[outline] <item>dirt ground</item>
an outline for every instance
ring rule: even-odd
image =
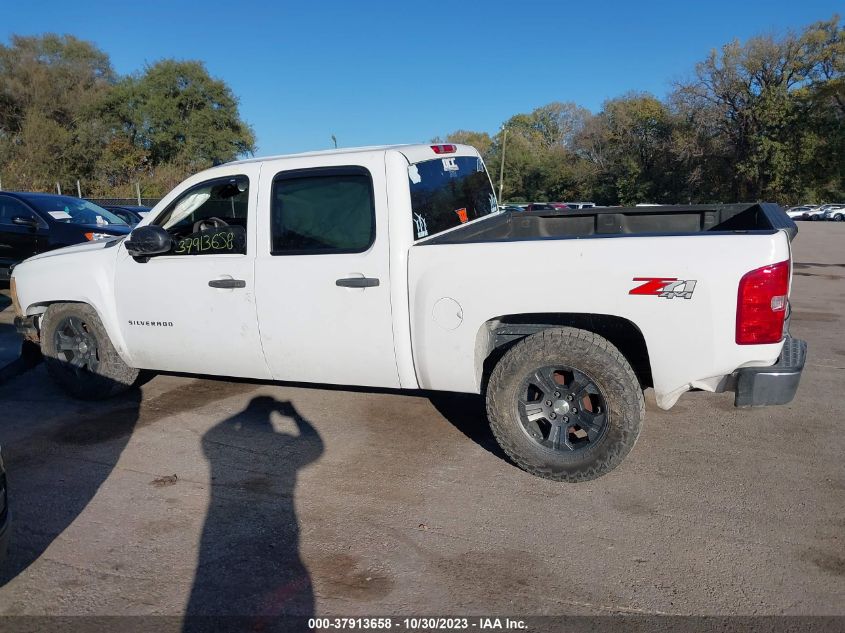
[[[42,365],[0,387],[0,440],[7,465],[14,523],[10,553],[0,572],[0,614],[77,614],[294,613],[303,615],[536,614],[845,614],[845,340],[842,335],[845,294],[845,224],[805,222],[795,243],[792,334],[809,341],[809,358],[797,398],[788,406],[736,411],[730,394],[687,393],[669,413],[657,409],[649,392],[647,416],[639,443],[621,467],[597,481],[569,486],[532,477],[509,464],[493,442],[478,398],[463,395],[382,393],[159,375],[133,394],[100,404],[70,401],[49,381]]]

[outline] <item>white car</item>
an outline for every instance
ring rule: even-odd
[[[814,206],[804,214],[803,218],[807,220],[814,221],[820,221],[824,220],[824,213],[828,205],[824,205],[820,206]]]
[[[809,219],[809,213],[813,211],[819,207],[816,205],[802,205],[794,207],[788,208],[786,211],[787,216],[793,219],[800,219],[802,220]]]
[[[787,334],[793,224],[775,204],[596,209],[590,214],[501,214],[482,159],[473,147],[449,144],[348,149],[232,162],[194,175],[168,194],[129,236],[43,253],[14,267],[11,286],[18,331],[41,345],[49,374],[73,396],[101,399],[132,386],[142,369],[410,390],[438,390],[485,394],[491,428],[506,453],[523,469],[540,476],[567,481],[592,480],[616,467],[636,443],[644,416],[643,389],[653,387],[658,406],[668,410],[687,390],[734,391],[736,406],[783,404],[795,396],[807,346]]]
[[[821,219],[833,221],[841,221],[845,220],[845,204],[826,204],[821,209]]]

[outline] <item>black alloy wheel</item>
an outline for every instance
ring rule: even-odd
[[[58,359],[65,362],[72,372],[79,374],[85,371],[96,373],[100,363],[97,341],[89,326],[82,320],[75,316],[66,316],[59,324],[54,333],[54,343]]]
[[[581,371],[570,367],[556,366],[540,368],[528,375],[522,382],[517,395],[517,413],[523,430],[533,442],[548,450],[567,452],[580,451],[598,443],[607,431],[609,414],[606,397],[593,379]]]

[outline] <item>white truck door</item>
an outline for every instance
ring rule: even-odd
[[[390,293],[389,246],[384,153],[360,154],[353,165],[330,165],[297,169],[292,162],[289,169],[264,167],[262,188],[259,198],[259,246],[256,256],[256,291],[261,338],[267,362],[276,380],[387,387],[400,386],[394,353]]]
[[[146,262],[128,255],[121,243],[115,278],[117,312],[132,362],[138,368],[243,377],[270,378],[259,341],[255,297],[254,271],[256,206],[260,165],[246,164],[232,167],[232,171],[189,187],[153,219],[152,223],[164,227],[173,237],[174,245],[169,254],[150,257]]]

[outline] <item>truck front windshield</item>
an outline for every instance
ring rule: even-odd
[[[497,200],[482,160],[477,157],[460,156],[435,159],[412,164],[408,168],[415,240],[427,237],[481,217],[498,212]]]

